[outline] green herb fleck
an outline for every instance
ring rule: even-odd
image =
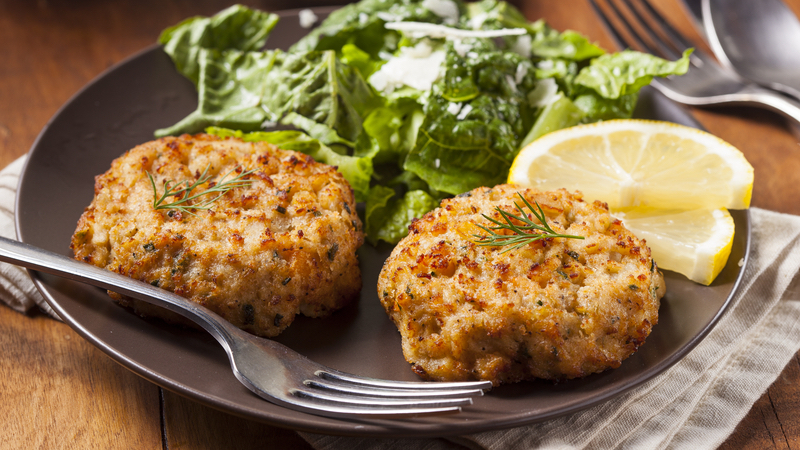
[[[339,247],[337,243],[334,243],[329,249],[327,252],[327,256],[330,261],[333,261],[337,252]]]
[[[254,323],[255,313],[254,307],[250,304],[245,304],[242,306],[243,316],[244,314],[243,323],[246,325],[250,325]]]

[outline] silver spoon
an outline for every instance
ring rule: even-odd
[[[800,99],[800,52],[797,48],[800,43],[800,21],[788,7],[780,0],[702,0],[702,20],[710,46],[722,64],[733,69],[743,77],[763,86],[776,90]]]

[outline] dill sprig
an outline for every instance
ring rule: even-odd
[[[499,207],[495,208],[503,218],[504,223],[482,213],[483,217],[497,226],[487,227],[480,224],[475,224],[489,235],[474,235],[477,239],[476,243],[481,246],[513,246],[502,251],[502,253],[517,249],[532,242],[549,238],[563,238],[584,239],[583,236],[566,235],[557,233],[547,224],[546,217],[540,205],[536,202],[537,211],[522,195],[518,193],[525,205],[541,224],[536,223],[530,219],[522,206],[515,202],[514,203],[520,215],[518,216],[503,210]],[[499,234],[498,231],[510,230],[513,234]],[[525,225],[518,225],[514,221],[520,222]]]
[[[252,181],[244,178],[255,170],[244,171],[237,176],[229,180],[224,179],[241,166],[235,167],[222,176],[219,182],[200,192],[191,194],[194,189],[208,182],[213,176],[207,175],[210,165],[208,165],[196,181],[184,180],[176,183],[172,180],[165,180],[164,185],[164,192],[160,197],[153,176],[147,172],[153,191],[153,209],[172,209],[194,215],[193,210],[205,210],[210,209],[213,203],[229,191],[235,188],[248,186]],[[209,194],[218,193],[212,198],[203,200],[193,204],[191,202]],[[175,197],[174,201],[166,203],[168,197]]]

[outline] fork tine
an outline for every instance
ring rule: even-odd
[[[290,393],[297,405],[317,410],[321,414],[328,416],[351,416],[355,414],[368,415],[372,417],[404,417],[459,412],[461,407],[473,404],[472,397],[482,396],[484,392],[492,387],[492,383],[488,381],[462,382],[444,382],[440,383],[391,381],[353,375],[326,368],[314,371],[315,378],[305,380],[302,387],[292,388]]]
[[[630,0],[622,0],[644,29],[650,29],[649,38],[653,42],[659,47],[661,55],[665,56],[670,59],[678,59],[683,51],[690,46],[687,45],[680,49],[674,44],[676,31],[671,26],[667,25],[665,20],[649,4],[644,8],[650,16],[650,20],[646,19],[640,10],[631,3]],[[669,36],[670,40],[665,40],[660,37],[657,31],[651,26],[655,22],[665,34]],[[647,3],[645,0],[636,3],[641,5]],[[676,40],[680,42],[685,41],[682,37]],[[670,32],[665,28],[665,24],[672,31]],[[641,36],[637,34],[637,36],[640,40],[644,41]],[[634,27],[629,25],[630,28],[635,31]],[[610,4],[613,1],[609,0]]]
[[[297,397],[310,399],[327,402],[328,404],[347,405],[351,405],[359,407],[383,408],[388,407],[398,408],[407,407],[432,408],[438,409],[443,407],[448,408],[460,406],[466,406],[472,404],[472,399],[468,398],[454,398],[450,399],[444,398],[420,399],[386,398],[355,395],[330,394],[313,390],[297,389],[291,392]]]
[[[426,382],[413,382],[391,381],[356,376],[349,374],[332,370],[319,370],[314,373],[323,380],[336,380],[366,386],[389,389],[412,389],[420,391],[430,391],[463,390],[467,389],[474,390],[486,390],[491,389],[492,385],[490,381],[456,382],[438,382],[434,383]]]
[[[289,390],[291,397],[288,404],[316,411],[317,414],[333,417],[351,417],[355,414],[373,417],[404,417],[461,412],[461,407],[471,405],[474,401],[468,396],[449,398],[445,396],[419,397],[378,397],[370,395],[372,391],[366,391],[366,395],[358,395],[361,393],[351,389],[339,392],[335,391],[330,393],[323,390],[298,388]]]
[[[296,397],[294,404],[284,404],[293,409],[298,409],[305,412],[312,412],[319,415],[330,417],[340,417],[351,419],[355,416],[362,416],[372,418],[385,418],[410,417],[424,415],[457,413],[461,411],[461,405],[427,406],[398,406],[387,403],[382,405],[365,405],[359,401],[352,404],[337,402],[339,401],[329,402],[320,399]]]
[[[649,0],[641,0],[640,4],[646,9],[651,17],[658,23],[661,28],[669,37],[672,43],[676,43],[680,44],[672,46],[676,51],[680,52],[694,45],[688,40],[667,21],[652,5]]]
[[[696,46],[667,21],[652,5],[649,0],[641,0],[641,4],[647,9],[653,20],[659,24],[663,32],[668,35],[671,42],[668,41],[671,47],[677,51],[679,55],[685,50],[689,48],[695,48],[689,57],[690,63],[696,67],[702,67],[706,64],[713,65],[717,65],[717,61],[711,56]]]
[[[221,322],[228,335],[241,339],[230,346],[236,348],[232,365],[236,377],[255,394],[265,399],[288,408],[330,417],[350,417],[361,415],[384,418],[457,412],[464,406],[472,404],[472,398],[483,395],[484,390],[491,388],[491,382],[457,382],[449,383],[427,382],[410,382],[382,380],[345,373],[321,365],[275,341],[255,337],[225,322]]]
[[[618,29],[613,23],[609,17],[597,3],[595,0],[589,0],[591,6],[606,28],[608,30],[619,47],[624,48],[631,48],[635,47],[620,33]],[[622,20],[624,28],[629,29],[626,23]]]
[[[355,385],[348,383],[340,383],[315,380],[307,380],[304,385],[325,390],[369,396],[388,398],[448,398],[470,396],[483,396],[483,389],[446,389],[442,390],[426,389],[381,388],[363,385]]]
[[[656,24],[661,28],[661,32],[668,36],[668,41],[658,36],[658,32],[651,31],[648,35],[652,41],[658,45],[661,51],[657,51],[643,39],[641,34],[625,20],[624,16],[612,0],[606,0],[606,2],[614,12],[622,26],[618,28],[594,0],[590,0],[591,5],[614,39],[620,47],[637,48],[649,53],[668,59],[676,59],[682,56],[682,51],[693,45],[682,35],[646,0],[642,0],[640,4],[645,6],[634,7],[629,0],[622,0],[630,11],[643,26],[642,29],[649,29],[651,24]],[[689,58],[690,64],[696,67],[702,67],[707,64],[716,65],[716,60],[696,48]],[[626,39],[620,31],[620,28],[625,30],[632,36],[632,40]],[[649,20],[644,18],[641,9],[647,9],[647,14],[651,16]],[[671,40],[677,41],[677,44]]]
[[[621,25],[620,27],[615,26],[613,22],[610,18],[596,2],[595,0],[590,0],[591,5],[606,27],[609,30],[619,46],[634,49],[643,49],[645,52],[659,56],[663,56],[663,54],[657,51],[644,40],[639,33],[626,19],[620,10],[612,0],[607,0],[606,3],[616,16]],[[631,38],[630,40],[625,38],[625,36],[620,32],[620,28],[624,29]]]

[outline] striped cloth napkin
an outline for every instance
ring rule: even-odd
[[[10,264],[0,263],[0,299],[13,309],[23,313],[29,312],[37,307],[42,311],[54,318],[58,317],[36,288],[28,275],[27,270]],[[17,240],[14,215],[14,207],[18,180],[28,155],[24,155],[0,171],[0,236]]]
[[[800,349],[800,277],[795,277],[800,267],[800,217],[751,207],[752,237],[750,259],[739,291],[730,308],[710,334],[688,355],[669,370],[629,392],[598,406],[557,419],[522,427],[464,436],[433,439],[388,439],[345,437],[300,433],[314,448],[327,450],[350,449],[370,449],[427,450],[478,449],[689,448],[713,448],[722,443]],[[0,262],[0,299],[15,310],[25,313],[38,309],[54,317],[54,313],[36,289],[24,269]],[[16,187],[25,156],[0,171],[0,235],[16,239],[13,211]]]

